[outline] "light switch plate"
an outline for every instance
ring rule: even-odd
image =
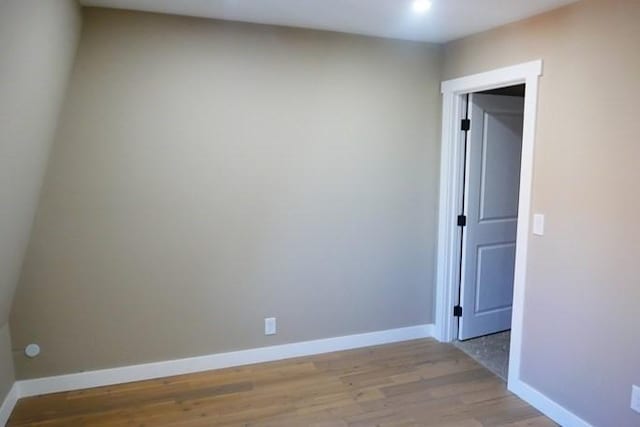
[[[276,319],[275,317],[271,317],[269,318],[265,318],[264,321],[264,331],[265,335],[275,335],[276,333]]]
[[[541,236],[544,235],[544,224],[545,220],[543,214],[534,214],[533,219],[533,234]]]
[[[632,409],[637,412],[640,413],[640,386],[634,385],[632,385],[631,402],[631,409]]]

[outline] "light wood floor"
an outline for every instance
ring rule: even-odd
[[[8,426],[222,426],[232,425],[255,426],[440,426],[455,427],[508,426],[556,426],[552,422],[508,391],[501,380],[453,346],[426,339],[289,360],[92,389],[20,399],[9,421]]]

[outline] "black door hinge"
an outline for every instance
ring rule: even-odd
[[[464,215],[459,215],[457,218],[457,225],[461,227],[462,227],[466,226],[466,216]]]
[[[460,305],[456,305],[455,307],[454,305],[453,313],[454,317],[462,317],[462,308]]]
[[[461,122],[461,130],[464,131],[469,131],[470,129],[471,124],[471,120],[469,119],[462,119]]]

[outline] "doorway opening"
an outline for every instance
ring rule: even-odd
[[[507,384],[509,389],[519,395],[529,390],[520,377],[527,256],[531,211],[531,193],[538,85],[542,70],[542,60],[530,62],[454,79],[442,83],[443,105],[437,273],[435,335],[440,341],[465,343],[472,338],[482,336],[484,341],[502,339],[503,354],[508,360]],[[472,160],[476,162],[476,169],[466,167]],[[486,139],[492,135],[500,135],[494,142]],[[514,143],[513,135],[519,135],[519,144]],[[495,334],[510,330],[500,338]],[[477,346],[486,349],[490,342]],[[474,199],[473,212],[469,210]],[[476,227],[475,234],[469,227]]]
[[[507,381],[515,262],[521,156],[522,148],[525,84],[520,84],[491,90],[468,93],[465,98],[465,117],[461,130],[464,134],[462,210],[458,224],[460,228],[460,264],[458,298],[455,315],[458,321],[458,334],[455,342],[456,346],[503,379]]]

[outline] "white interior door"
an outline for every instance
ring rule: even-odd
[[[467,136],[467,148],[465,186],[465,205],[466,225],[463,231],[461,290],[460,298],[462,309],[459,326],[459,339],[463,340],[509,329],[511,324],[520,171],[524,105],[524,98],[507,96],[472,94],[469,98],[469,108],[470,130]]]

